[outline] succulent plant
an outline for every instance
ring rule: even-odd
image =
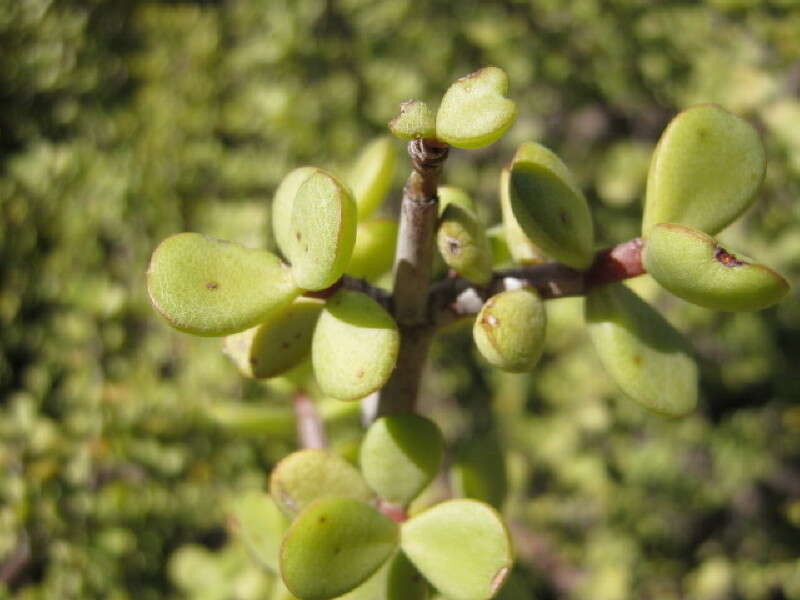
[[[263,379],[283,374],[310,357],[313,378],[295,379],[299,438],[307,447],[281,460],[271,474],[269,493],[241,498],[231,509],[237,529],[259,564],[279,573],[288,592],[301,600],[426,598],[428,582],[450,600],[485,600],[498,594],[514,565],[510,534],[501,514],[508,485],[502,445],[491,429],[462,445],[449,465],[452,498],[421,509],[416,505],[441,470],[446,440],[436,423],[417,413],[416,395],[431,337],[454,322],[473,319],[473,338],[478,351],[493,367],[510,372],[532,372],[546,348],[548,299],[585,295],[585,323],[604,368],[625,394],[658,414],[676,417],[692,412],[698,401],[698,369],[684,336],[623,281],[648,272],[662,287],[690,302],[719,310],[758,310],[779,302],[789,289],[786,281],[773,271],[724,250],[711,237],[740,215],[753,201],[764,173],[764,151],[751,125],[717,106],[692,107],[677,116],[665,131],[650,164],[642,237],[597,250],[590,207],[569,168],[551,151],[535,141],[521,144],[499,179],[502,225],[488,231],[467,192],[438,182],[450,148],[478,148],[493,143],[511,126],[517,112],[504,70],[489,66],[456,81],[446,92],[435,115],[421,100],[406,101],[388,127],[395,136],[407,140],[413,169],[404,189],[399,222],[371,217],[389,187],[395,162],[391,138],[380,138],[365,148],[344,183],[329,171],[305,166],[290,172],[278,188],[273,205],[273,235],[288,264],[265,250],[249,249],[186,232],[169,238],[155,250],[148,273],[148,288],[155,307],[176,329],[202,335],[230,335],[225,348],[245,376]],[[340,400],[377,399],[376,415],[365,409],[368,426],[358,453],[358,468],[326,448],[309,395]],[[431,282],[435,248],[451,272],[439,281]],[[497,264],[510,260],[518,266],[500,270]]]

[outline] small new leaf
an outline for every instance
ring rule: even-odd
[[[504,96],[508,89],[508,78],[505,72],[497,67],[486,67],[459,79],[449,87],[443,98],[436,117],[436,137],[441,140],[455,147],[468,149],[482,147],[494,142],[506,132],[514,120],[517,110],[514,102]]]
[[[402,139],[429,138],[435,138],[436,132],[436,120],[434,115],[425,102],[417,100],[409,100],[400,104],[400,114],[396,117],[389,121],[388,125],[392,134]]]
[[[452,202],[446,206],[440,218],[437,234],[437,245],[444,262],[452,269],[466,279],[480,285],[484,285],[491,279],[492,271],[492,254],[485,228],[478,220],[473,212],[456,203]]]
[[[546,316],[544,304],[535,291],[528,288],[500,292],[485,302],[475,320],[473,328],[473,336],[477,346],[483,357],[495,367],[511,372],[523,372],[532,370],[541,356],[545,342]]]

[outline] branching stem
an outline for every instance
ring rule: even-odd
[[[397,322],[400,334],[400,347],[396,366],[389,380],[379,394],[377,416],[413,411],[430,343],[436,330],[457,320],[477,314],[485,301],[497,292],[530,285],[545,299],[584,295],[594,287],[641,275],[645,272],[641,261],[642,239],[637,238],[597,252],[591,265],[586,271],[578,271],[559,263],[551,262],[496,271],[488,285],[478,286],[460,277],[450,277],[430,285],[438,209],[437,185],[450,147],[438,141],[417,139],[409,142],[408,149],[413,169],[404,187],[393,273],[393,294],[372,286],[367,281],[344,276],[328,289],[305,294],[312,297],[327,298],[341,288],[353,289],[366,293],[390,311]]]
[[[428,308],[428,289],[430,284],[438,208],[437,188],[440,174],[450,149],[447,145],[431,140],[415,139],[408,144],[413,169],[405,185],[401,204],[397,248],[395,254],[393,273],[393,311],[400,333],[400,347],[396,366],[389,380],[380,393],[377,416],[401,412],[413,411],[429,345],[434,333]]]

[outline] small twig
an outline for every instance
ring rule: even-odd
[[[429,345],[433,335],[428,308],[428,289],[431,277],[435,232],[438,213],[437,187],[442,168],[450,147],[435,140],[414,139],[409,143],[408,150],[413,169],[404,187],[393,273],[393,314],[398,324],[400,335],[400,346],[396,366],[389,380],[380,393],[377,415],[413,411]]]
[[[547,299],[584,295],[592,288],[640,275],[645,272],[641,263],[642,238],[636,238],[597,252],[589,269],[583,273],[558,263],[549,262],[531,266],[509,269],[495,272],[489,284],[481,288],[461,278],[449,278],[436,283],[430,289],[430,308],[433,320],[440,328],[458,319],[476,314],[487,299],[498,292],[526,285],[535,288],[542,298]]]
[[[303,296],[311,298],[326,299],[330,298],[334,293],[340,289],[346,289],[359,291],[369,296],[375,300],[385,308],[389,310],[391,303],[391,293],[381,288],[374,287],[365,280],[352,277],[347,275],[343,275],[329,287],[321,290],[311,291],[306,291]]]
[[[585,285],[587,289],[637,276],[645,273],[641,255],[643,244],[642,238],[634,238],[628,241],[596,253],[593,263],[585,274]]]
[[[293,406],[298,440],[301,447],[308,449],[323,449],[327,446],[323,425],[318,413],[315,408],[312,401],[303,392],[298,392],[293,397]]]
[[[519,559],[524,562],[537,568],[560,597],[568,597],[580,583],[583,577],[582,572],[566,562],[564,558],[558,554],[545,537],[536,534],[519,523],[510,523],[509,527]]]
[[[19,540],[14,549],[6,561],[0,565],[0,583],[6,586],[10,585],[24,569],[31,559],[30,541],[26,532],[22,530]]]

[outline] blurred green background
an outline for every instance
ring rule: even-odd
[[[796,0],[573,0],[418,2],[410,0],[248,0],[151,2],[118,0],[0,0],[0,598],[270,598],[273,582],[253,566],[225,529],[224,502],[243,488],[262,487],[271,464],[295,446],[286,384],[245,384],[220,353],[218,340],[192,338],[172,331],[151,311],[142,280],[149,254],[161,237],[189,229],[253,245],[268,244],[268,203],[282,175],[307,162],[344,171],[365,142],[382,132],[401,101],[417,97],[435,105],[452,79],[491,63],[507,69],[520,117],[502,141],[478,152],[453,151],[444,180],[471,191],[487,223],[498,222],[497,176],[518,142],[538,139],[558,152],[576,173],[593,207],[601,243],[609,244],[637,235],[647,163],[657,137],[675,111],[697,102],[717,102],[752,121],[761,131],[770,157],[767,180],[758,206],[721,237],[732,246],[773,266],[794,283],[794,292],[778,307],[755,314],[715,314],[658,292],[645,277],[635,285],[691,337],[702,367],[702,402],[696,414],[676,421],[653,416],[623,397],[604,373],[581,326],[581,300],[551,302],[547,354],[533,375],[503,376],[478,361],[467,330],[447,335],[434,347],[422,405],[456,446],[494,426],[506,453],[511,493],[505,509],[518,541],[520,597],[584,599],[800,599],[800,309],[797,286],[800,264],[800,6]],[[353,407],[322,403],[334,447],[351,454],[360,432]],[[400,140],[394,196],[396,200],[407,168]]]

